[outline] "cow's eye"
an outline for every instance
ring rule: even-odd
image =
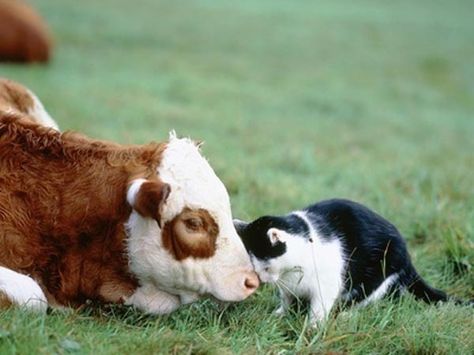
[[[202,220],[198,218],[196,218],[192,217],[194,218],[189,218],[183,221],[187,229],[196,232],[201,230],[203,225]]]

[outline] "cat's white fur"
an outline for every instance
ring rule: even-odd
[[[372,292],[368,297],[361,302],[361,306],[365,306],[372,302],[376,301],[382,298],[387,292],[390,286],[394,284],[397,280],[399,277],[398,273],[394,273],[388,277],[381,283],[379,287]]]
[[[310,312],[309,316],[310,324],[314,326],[327,318],[336,301],[341,295],[344,285],[344,274],[346,263],[341,243],[338,238],[322,238],[314,228],[304,211],[292,212],[306,223],[310,232],[309,238],[297,235],[292,235],[283,230],[275,228],[270,228],[267,233],[272,243],[279,241],[286,244],[286,252],[281,256],[265,260],[260,260],[255,257],[251,256],[254,267],[262,282],[276,283],[280,293],[280,306],[275,313],[279,315],[285,315],[294,298],[301,298],[310,300]],[[390,285],[396,281],[396,274],[389,277],[364,301],[363,305],[379,299],[385,294]]]

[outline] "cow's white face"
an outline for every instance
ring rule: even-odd
[[[138,277],[142,286],[151,284],[160,290],[180,297],[183,304],[189,302],[204,294],[209,294],[223,301],[241,301],[254,292],[258,285],[258,278],[254,272],[247,252],[233,225],[229,197],[225,187],[208,163],[201,155],[195,144],[190,139],[178,139],[172,134],[157,171],[160,181],[135,180],[129,188],[127,197],[129,202],[134,208],[128,223],[129,236],[128,247],[131,271]],[[149,206],[157,210],[151,212]]]

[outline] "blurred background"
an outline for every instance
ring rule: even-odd
[[[281,214],[324,198],[347,197],[366,204],[394,222],[406,237],[418,269],[431,283],[452,293],[473,298],[474,285],[474,79],[474,2],[470,0],[396,0],[317,1],[249,0],[234,1],[80,0],[30,0],[49,28],[53,43],[48,63],[24,64],[0,63],[0,75],[23,83],[36,93],[63,130],[79,130],[93,137],[127,143],[143,143],[152,140],[166,140],[169,130],[176,129],[178,134],[206,141],[203,151],[230,191],[235,217],[251,219],[263,214]],[[432,344],[436,350],[445,345],[448,354],[453,346],[469,338],[458,333]],[[423,318],[420,324],[436,324]],[[415,331],[412,342],[421,341]]]
[[[63,130],[78,130],[95,137],[129,144],[166,139],[169,130],[207,142],[204,151],[230,190],[237,213],[241,218],[252,218],[263,213],[282,213],[325,197],[340,196],[353,198],[379,209],[415,235],[421,228],[435,234],[439,219],[457,220],[472,232],[474,216],[474,43],[473,2],[468,0],[442,1],[272,1],[227,1],[85,0],[68,2],[61,0],[30,0],[31,4],[48,24],[53,43],[49,64],[0,64],[0,75],[23,83],[36,93]]]

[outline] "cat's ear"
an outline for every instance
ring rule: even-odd
[[[236,230],[239,235],[241,235],[246,228],[246,227],[250,224],[246,222],[238,219],[233,219],[233,223]]]
[[[285,243],[287,239],[287,237],[286,232],[276,228],[271,228],[267,231],[267,235],[273,247],[277,242]]]

